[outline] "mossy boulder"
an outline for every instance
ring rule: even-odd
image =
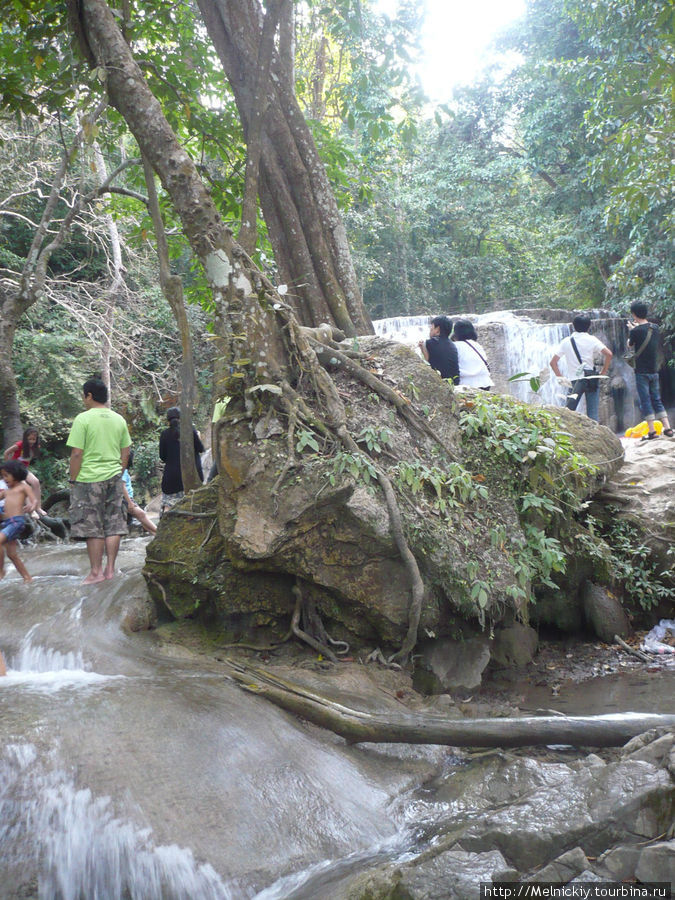
[[[570,498],[590,495],[620,465],[621,445],[608,430],[568,410],[535,411],[515,399],[454,389],[407,347],[375,338],[362,342],[367,366],[424,418],[428,427],[415,427],[377,394],[338,367],[331,372],[346,407],[351,433],[395,486],[406,538],[426,584],[419,633],[427,638],[457,635],[459,625],[468,621],[475,629],[513,614],[527,618],[527,601],[547,563],[534,558],[548,547],[556,558],[564,556],[559,538],[570,531],[564,514],[548,503],[524,512],[520,493],[563,485]],[[247,407],[234,404],[216,447],[220,476],[165,516],[149,549],[145,572],[153,595],[176,617],[191,615],[204,605],[228,633],[249,634],[263,627],[278,635],[286,631],[295,602],[293,588],[296,583],[333,638],[362,644],[396,646],[407,632],[411,582],[393,536],[387,504],[366,458],[346,453],[306,424],[296,424],[290,453],[286,420],[270,406],[248,402]],[[532,534],[553,542],[533,549]],[[505,430],[503,440],[491,432],[491,420]],[[520,458],[520,444],[536,449]],[[571,449],[558,455],[560,442]]]

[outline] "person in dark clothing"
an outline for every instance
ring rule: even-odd
[[[452,330],[452,322],[445,316],[438,316],[433,318],[430,327],[430,336],[428,340],[419,342],[419,347],[426,361],[439,372],[442,378],[451,379],[454,384],[459,383],[459,371],[458,354],[456,346],[449,338]]]
[[[636,385],[641,412],[648,424],[648,433],[641,440],[654,440],[657,436],[654,426],[655,418],[659,417],[663,425],[663,434],[672,438],[674,434],[661,399],[658,371],[659,328],[647,320],[648,308],[645,302],[637,300],[629,305],[633,321],[628,323],[629,334],[628,339],[628,346],[636,351],[635,368]]]
[[[160,516],[184,496],[184,490],[180,462],[180,410],[174,406],[166,414],[170,426],[161,433],[159,444],[159,455],[165,466],[161,484],[162,494]],[[193,436],[196,468],[199,478],[203,483],[203,474],[200,455],[205,449],[198,433],[193,426]]]

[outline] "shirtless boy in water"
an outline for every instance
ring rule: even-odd
[[[4,461],[0,467],[0,475],[7,484],[7,488],[4,492],[4,510],[3,517],[0,521],[0,580],[5,576],[5,551],[26,584],[33,580],[18,555],[18,546],[17,539],[25,526],[24,509],[30,513],[36,508],[37,504],[36,498],[32,489],[26,482],[27,468],[17,460]]]

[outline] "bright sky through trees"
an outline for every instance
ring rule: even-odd
[[[448,100],[455,86],[471,83],[490,60],[489,45],[500,30],[522,15],[525,10],[525,0],[423,0],[426,10],[425,20],[422,31],[422,57],[418,72],[426,93],[432,101],[443,102]],[[381,12],[391,15],[395,13],[398,0],[376,0],[375,7]]]

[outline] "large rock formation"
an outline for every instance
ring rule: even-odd
[[[562,549],[571,530],[567,510],[553,501],[591,495],[621,466],[622,445],[608,430],[568,410],[535,411],[513,399],[453,390],[408,347],[374,338],[362,343],[368,366],[425,416],[439,440],[410,425],[376,394],[338,368],[333,375],[346,404],[351,432],[387,473],[397,491],[406,536],[426,585],[419,629],[420,639],[470,636],[486,624],[528,617],[527,596],[555,576],[560,593],[576,605],[579,586],[593,568],[581,544],[567,543],[567,574],[557,571],[546,555]],[[410,579],[393,536],[388,508],[379,485],[369,476],[363,459],[342,452],[323,454],[323,439],[303,425],[295,428],[292,453],[283,424],[267,411],[235,410],[219,433],[219,479],[189,497],[161,522],[158,535],[149,547],[145,572],[154,598],[174,616],[206,614],[233,640],[278,638],[287,632],[298,585],[304,600],[304,627],[310,631],[320,620],[331,638],[363,645],[398,646],[407,629],[411,592]],[[544,506],[525,509],[520,494],[539,490]]]
[[[662,437],[654,441],[644,442],[634,439],[624,439],[625,462],[622,468],[611,476],[602,489],[592,507],[592,511],[605,518],[632,524],[638,529],[647,554],[656,561],[662,572],[668,573],[670,581],[675,587],[675,556],[673,552],[675,545],[675,440]]]
[[[427,805],[423,796],[417,797],[416,814],[434,834],[433,845],[403,858],[344,879],[329,894],[333,900],[387,900],[404,897],[408,900],[466,900],[480,896],[480,881],[489,884],[505,881],[525,884],[548,882],[572,883],[570,897],[576,881],[629,881],[674,883],[675,842],[662,839],[670,832],[675,811],[675,736],[672,731],[662,736],[652,733],[635,739],[625,746],[619,759],[606,763],[596,755],[574,762],[544,762],[495,752],[431,784],[433,802]]]

